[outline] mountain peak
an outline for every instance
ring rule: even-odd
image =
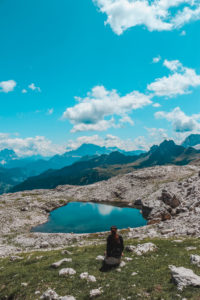
[[[192,134],[187,137],[186,138],[182,143],[181,145],[186,148],[188,147],[192,147],[197,145],[200,144],[200,134]]]

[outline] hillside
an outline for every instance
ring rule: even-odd
[[[108,179],[119,174],[123,174],[130,172],[134,169],[138,169],[148,167],[159,165],[173,164],[178,165],[185,165],[200,159],[200,151],[193,148],[185,148],[182,146],[177,145],[171,140],[162,142],[159,146],[156,145],[151,148],[149,152],[141,154],[138,156],[127,156],[118,152],[113,152],[107,155],[102,155],[93,159],[86,161],[77,162],[70,166],[57,170],[50,170],[37,176],[29,178],[11,189],[10,192],[15,192],[25,190],[29,190],[43,188],[54,188],[59,185],[67,184],[74,185],[85,185]]]

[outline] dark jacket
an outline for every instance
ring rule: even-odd
[[[108,236],[107,241],[107,256],[110,257],[120,258],[122,254],[124,248],[123,239],[121,235],[120,234],[118,240],[116,240],[112,234]]]

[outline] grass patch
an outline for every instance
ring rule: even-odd
[[[62,254],[61,251],[37,252],[22,254],[23,260],[11,262],[8,258],[4,259],[0,259],[0,299],[27,300],[39,299],[40,296],[35,296],[35,291],[39,290],[41,294],[49,287],[53,289],[61,296],[68,295],[72,295],[78,300],[89,300],[89,291],[92,289],[102,287],[104,293],[98,299],[106,300],[137,299],[157,299],[172,300],[184,298],[198,300],[200,299],[200,288],[189,287],[178,293],[176,286],[171,281],[170,271],[168,265],[182,266],[192,269],[198,275],[200,275],[200,268],[190,264],[190,254],[200,254],[200,240],[196,239],[187,239],[180,243],[173,242],[173,240],[159,239],[150,239],[143,241],[131,240],[125,241],[125,244],[137,245],[137,244],[151,241],[157,245],[158,251],[141,256],[125,252],[125,256],[132,257],[132,261],[126,263],[119,273],[116,269],[106,273],[101,273],[99,270],[101,263],[95,259],[97,255],[102,255],[105,249],[105,245],[88,246],[66,248],[74,254],[70,256],[73,261],[65,264],[58,269],[54,269],[50,267],[51,264],[67,256]],[[62,267],[72,267],[78,272],[74,276],[65,278],[59,277],[58,272]],[[96,277],[97,282],[88,284],[85,280],[81,280],[79,276],[81,272],[86,272]],[[186,251],[187,246],[195,246],[198,250]],[[28,283],[27,288],[20,285],[24,282]],[[132,272],[138,272],[137,276],[131,276]],[[38,260],[39,255],[43,257]]]

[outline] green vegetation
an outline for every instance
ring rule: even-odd
[[[178,292],[176,286],[171,281],[170,271],[168,265],[182,266],[192,269],[198,275],[200,275],[200,268],[190,264],[190,254],[200,254],[200,240],[196,239],[187,239],[180,243],[174,242],[171,240],[152,239],[141,242],[151,241],[156,244],[159,249],[155,252],[140,256],[131,253],[125,252],[125,256],[134,258],[132,261],[126,262],[126,266],[121,268],[121,273],[114,269],[106,273],[99,272],[101,262],[96,260],[96,255],[102,255],[104,251],[105,245],[75,247],[67,248],[74,254],[70,255],[63,255],[61,250],[44,252],[37,252],[22,254],[23,260],[15,261],[11,262],[9,258],[0,260],[0,299],[14,299],[27,300],[40,299],[34,292],[39,290],[42,294],[49,287],[55,290],[60,296],[69,295],[73,295],[77,300],[85,299],[89,299],[89,291],[92,289],[102,287],[103,293],[98,299],[110,300],[131,299],[159,299],[172,300],[186,298],[195,300],[200,299],[200,288],[187,287],[182,292]],[[67,278],[59,277],[58,273],[60,269],[65,267],[72,267],[77,271],[76,275]],[[58,269],[54,269],[50,267],[51,264],[67,256],[72,258],[73,262],[64,264]],[[86,272],[96,277],[97,281],[88,283],[84,280],[81,280],[79,276],[82,272]],[[140,242],[136,240],[130,240],[125,243],[135,245]],[[189,246],[196,246],[197,250],[187,251],[185,248]],[[28,283],[27,287],[20,286],[23,282]],[[131,276],[132,272],[137,272],[139,275]]]

